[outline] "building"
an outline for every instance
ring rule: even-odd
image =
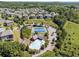
[[[29,18],[28,14],[23,14],[23,18],[27,20],[29,19]]]
[[[35,14],[30,14],[29,17],[29,19],[36,19],[37,18]]]
[[[43,19],[43,15],[41,14],[37,14],[36,17],[37,15],[37,19]]]
[[[0,40],[13,40],[13,32],[11,30],[7,30],[3,28],[0,28]]]
[[[3,23],[4,26],[9,26],[13,25],[13,21],[8,20],[0,19],[0,23]]]
[[[25,17],[23,18],[30,19],[38,19],[45,18],[43,19],[47,18],[51,18],[57,15],[60,15],[58,13],[52,12],[49,13],[49,12],[40,8],[32,8],[20,9],[15,9],[17,10],[13,9],[5,8],[0,8],[0,13],[3,13],[3,17],[6,19],[9,15],[12,16],[18,16],[20,18]]]
[[[32,36],[33,40],[36,40],[38,37],[38,35],[36,34]]]
[[[44,19],[48,18],[52,18],[52,15],[50,14],[44,14]]]

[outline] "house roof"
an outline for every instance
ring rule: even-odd
[[[35,34],[34,36],[33,34],[33,39],[37,39],[38,37],[39,36]]]
[[[44,16],[41,14],[37,14],[37,16]]]
[[[28,14],[23,14],[23,16],[28,16]]]
[[[35,16],[35,14],[30,14],[30,16]]]
[[[8,20],[0,19],[0,22],[5,23],[9,23],[14,21],[12,21]]]
[[[1,35],[0,33],[0,37],[7,36],[8,35],[12,35],[14,33],[10,30],[5,30],[4,33],[3,31]]]
[[[2,32],[6,30],[4,28],[0,28],[0,32]]]
[[[50,14],[46,14],[43,16],[53,16]]]

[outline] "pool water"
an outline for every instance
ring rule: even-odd
[[[45,45],[45,41],[44,40],[40,40],[38,39],[36,40],[29,45],[30,50],[31,49],[34,49],[39,50],[44,43]]]
[[[32,29],[32,33],[39,32],[47,32],[46,28],[44,27],[33,27]]]

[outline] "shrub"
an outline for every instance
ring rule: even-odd
[[[45,40],[45,46],[46,48],[49,42],[48,40]]]
[[[34,49],[29,49],[28,53],[29,52],[31,54],[35,54],[36,50]]]

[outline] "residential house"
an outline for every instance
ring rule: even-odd
[[[29,19],[29,18],[28,14],[23,14],[23,18],[27,20]]]
[[[49,18],[53,17],[52,16],[51,14],[44,14],[44,19]]]
[[[0,23],[3,23],[4,26],[9,26],[13,25],[13,21],[8,20],[0,19]]]
[[[13,32],[11,30],[7,30],[3,28],[0,28],[0,40],[13,40]]]
[[[36,19],[37,18],[35,14],[30,14],[29,17],[29,19]]]
[[[41,14],[37,14],[37,19],[42,19],[43,17],[43,15]]]

